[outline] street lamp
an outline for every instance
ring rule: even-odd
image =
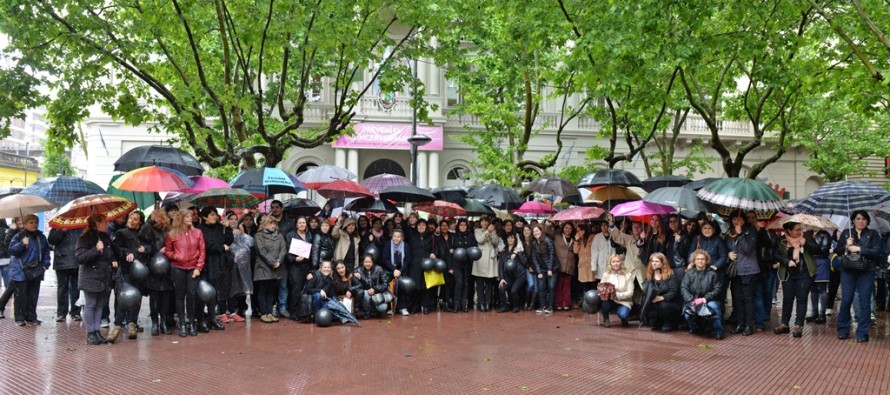
[[[412,136],[406,140],[411,144],[411,180],[414,185],[417,186],[417,153],[418,147],[425,145],[431,142],[432,138],[426,135],[420,135],[416,134],[416,127],[412,131]]]

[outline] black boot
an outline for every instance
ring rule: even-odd
[[[219,316],[215,316],[214,318],[209,318],[208,321],[209,326],[214,330],[223,330],[226,328],[225,327],[222,323],[219,318]]]
[[[180,319],[178,325],[179,336],[181,337],[185,337],[189,335],[189,333],[188,328],[184,320]]]
[[[167,335],[171,334],[171,331],[167,325],[166,321],[164,320],[160,320],[158,325],[159,333],[163,333],[163,334]]]
[[[206,320],[200,320],[196,321],[193,321],[192,325],[196,328],[197,332],[202,333],[209,333],[210,329],[207,325]]]
[[[151,331],[152,332],[150,332],[152,336],[156,336],[159,335],[159,324],[157,319],[156,318],[152,318]]]

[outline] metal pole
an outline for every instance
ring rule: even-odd
[[[27,174],[28,170],[27,165],[28,167],[29,149],[29,143],[26,142],[25,147],[25,158],[22,162],[24,175],[24,179],[23,186],[27,186]]]
[[[413,62],[413,68],[412,73],[413,77],[412,86],[412,128],[411,135],[412,137],[416,136],[417,130],[417,107],[416,109],[417,101],[417,91],[416,87],[417,83],[417,74],[418,62],[415,58]],[[417,187],[417,151],[418,147],[412,143],[411,146],[411,180],[413,185]]]

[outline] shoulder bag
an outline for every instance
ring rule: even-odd
[[[22,270],[24,275],[26,279],[30,281],[35,279],[42,278],[45,271],[45,269],[41,262],[42,256],[42,247],[39,238],[35,238],[34,242],[37,243],[38,251],[38,255],[36,259],[32,261],[28,262],[22,262]]]
[[[841,266],[843,270],[860,272],[858,271],[865,271],[867,268],[867,263],[865,257],[861,253],[857,252],[851,252],[847,251],[843,257]],[[855,230],[851,230],[849,237],[853,238],[854,242],[854,245],[858,244],[858,238],[854,236],[856,235]]]

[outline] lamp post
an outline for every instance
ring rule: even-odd
[[[418,147],[425,145],[431,142],[431,137],[417,134],[417,67],[418,63],[416,59],[413,62],[413,68],[412,73],[413,77],[412,90],[412,125],[411,136],[407,139],[411,146],[411,180],[413,185],[417,187],[417,153]]]

